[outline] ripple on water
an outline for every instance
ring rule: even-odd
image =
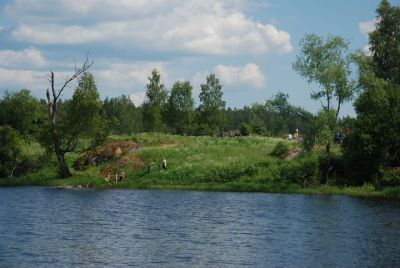
[[[336,197],[249,193],[232,193],[126,190],[77,191],[35,187],[0,188],[0,266],[172,266],[176,267],[199,266],[228,266],[290,267],[337,266],[357,267],[372,266],[400,266],[400,254],[398,238],[400,234],[400,203],[397,201]]]

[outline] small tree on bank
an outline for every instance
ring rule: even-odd
[[[355,91],[355,86],[354,82],[350,80],[351,69],[350,68],[351,59],[348,53],[348,43],[342,38],[338,36],[329,37],[325,40],[321,37],[314,34],[308,34],[300,41],[301,51],[293,65],[293,69],[296,71],[310,83],[315,83],[321,88],[311,93],[311,98],[320,101],[322,106],[322,111],[319,112],[316,118],[318,124],[315,134],[320,142],[326,144],[326,166],[324,178],[325,183],[329,183],[329,173],[332,168],[331,163],[330,147],[336,130],[339,112],[342,104],[351,100]]]
[[[47,149],[54,151],[56,155],[59,165],[59,172],[61,177],[65,178],[72,176],[65,160],[65,154],[75,150],[83,141],[88,142],[91,138],[105,136],[103,135],[93,134],[96,130],[101,129],[100,123],[100,109],[101,105],[98,92],[92,75],[85,72],[92,66],[93,62],[89,62],[87,57],[85,61],[81,67],[75,67],[74,73],[67,77],[65,81],[60,88],[56,88],[55,72],[51,71],[48,80],[50,83],[50,89],[47,89],[46,93],[48,108],[48,124],[42,134],[41,140]],[[83,74],[84,74],[80,80],[77,88],[71,101],[64,103],[65,109],[60,110],[60,97],[62,93],[68,85]]]

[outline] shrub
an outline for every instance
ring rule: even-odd
[[[278,145],[276,145],[271,153],[271,155],[276,156],[280,156],[285,153],[289,151],[290,149],[289,145],[288,144],[281,141],[276,144]]]
[[[20,135],[16,130],[11,127],[7,126],[2,126],[0,129],[0,157],[1,161],[0,166],[0,177],[14,176],[17,168],[19,164],[23,161],[22,156],[22,145],[23,141]]]
[[[382,187],[391,186],[396,186],[400,185],[400,167],[395,167],[397,168],[388,168],[381,170],[381,177],[379,181],[379,186],[384,186]]]
[[[320,180],[320,159],[316,156],[308,156],[302,158],[282,163],[280,167],[280,176],[283,182],[288,183],[300,183],[305,186],[314,185],[318,184]]]
[[[243,136],[247,136],[251,134],[252,129],[250,125],[246,123],[242,123],[240,127],[240,134]]]

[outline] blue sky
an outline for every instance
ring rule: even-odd
[[[194,88],[194,97],[198,100],[199,86],[211,71],[217,75],[224,87],[224,97],[229,107],[240,107],[254,103],[261,103],[281,91],[290,95],[290,102],[316,113],[321,103],[310,100],[310,93],[318,86],[308,84],[292,70],[292,63],[299,51],[298,43],[305,34],[314,33],[326,37],[330,35],[340,35],[349,41],[351,51],[367,49],[367,33],[374,28],[375,11],[380,0],[269,0],[265,1],[237,0],[155,0],[151,1],[141,0],[1,0],[0,5],[0,92],[29,88],[35,96],[43,99],[48,83],[44,76],[51,70],[56,72],[56,79],[61,82],[73,69],[75,64],[82,63],[88,51],[95,64],[91,69],[95,76],[100,93],[103,98],[128,94],[137,105],[143,100],[147,78],[154,67],[160,70],[164,83],[169,89],[176,80],[190,80]],[[343,106],[342,115],[354,114],[351,103]],[[65,91],[64,97],[68,98],[73,92],[73,86]],[[392,0],[391,5],[400,5],[400,0]]]

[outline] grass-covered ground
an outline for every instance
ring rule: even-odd
[[[44,168],[20,178],[0,179],[0,186],[34,185],[51,186],[59,186],[68,185],[72,186],[85,185],[88,181],[91,187],[102,188],[168,189],[183,190],[224,191],[259,192],[276,192],[285,193],[341,195],[400,198],[400,187],[396,188],[376,189],[371,185],[365,185],[361,187],[346,187],[319,185],[319,155],[318,151],[310,155],[304,154],[293,160],[284,160],[271,154],[275,147],[280,142],[291,148],[297,147],[296,142],[285,141],[279,138],[259,137],[241,137],[229,138],[207,137],[189,137],[152,133],[143,133],[131,137],[125,136],[109,136],[109,142],[129,139],[144,144],[144,148],[136,152],[124,156],[129,160],[140,161],[143,166],[139,168],[127,165],[127,179],[118,183],[105,182],[104,175],[100,175],[101,170],[111,166],[123,156],[119,157],[98,166],[91,166],[81,172],[73,170],[74,176],[67,179],[57,179],[57,164],[54,159],[48,161]],[[70,154],[66,157],[71,168],[74,160],[80,155]],[[161,169],[161,162],[164,157],[167,161],[167,170]],[[33,144],[31,150],[41,151],[37,145]],[[149,164],[151,168],[149,173]]]

